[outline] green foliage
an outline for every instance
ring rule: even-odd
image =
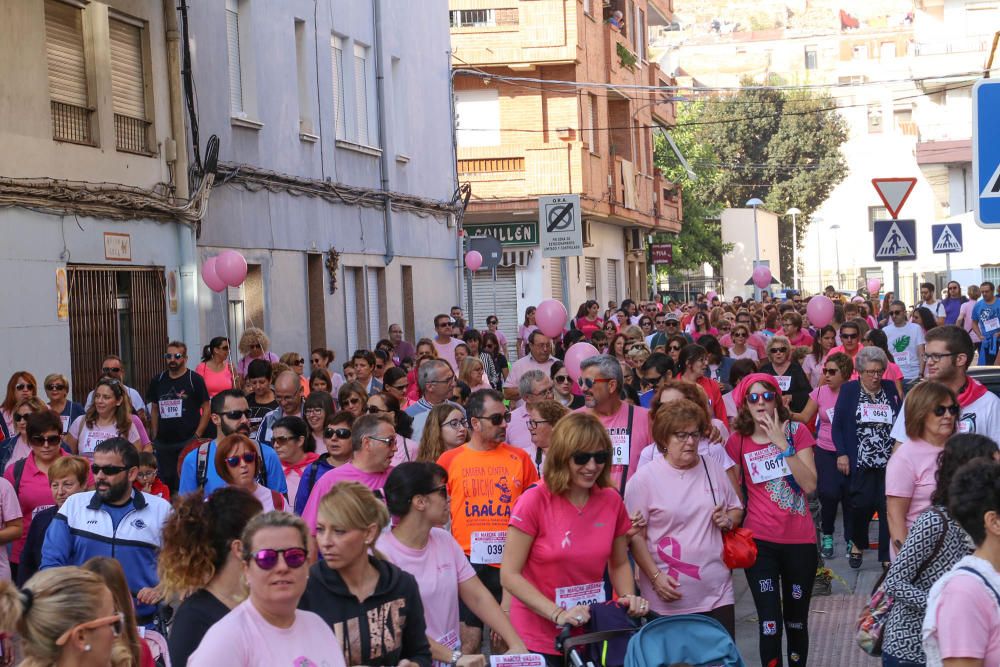
[[[632,71],[634,71],[637,63],[637,56],[630,51],[622,43],[616,43],[616,51],[622,66],[627,68]]]

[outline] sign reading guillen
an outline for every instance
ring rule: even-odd
[[[583,221],[581,216],[580,199],[579,195],[558,195],[556,196],[539,197],[539,222],[542,254],[544,258],[579,256],[583,254]]]

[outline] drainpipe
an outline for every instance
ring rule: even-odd
[[[459,178],[457,164],[458,157],[457,146],[457,132],[455,120],[456,116],[454,82],[455,72],[451,63],[452,53],[450,49],[446,52],[449,75],[449,96],[450,130],[452,143],[453,189],[455,196],[455,202],[459,201]],[[456,251],[455,270],[456,290],[454,303],[463,303],[462,294],[462,283],[464,271],[463,258],[463,239],[461,234],[464,215],[451,214],[451,219],[455,222],[456,232]]]
[[[379,130],[382,146],[379,163],[380,167],[381,187],[384,199],[383,222],[385,241],[385,249],[384,262],[387,267],[391,264],[395,256],[393,236],[392,211],[391,205],[392,201],[389,186],[389,158],[388,154],[389,146],[387,127],[387,114],[385,102],[385,86],[382,31],[382,23],[381,0],[373,0],[373,14],[375,42],[374,52],[375,56],[376,88]],[[395,101],[396,105],[400,103],[399,99]]]
[[[189,199],[187,136],[183,108],[183,89],[181,81],[181,54],[180,31],[175,0],[162,0],[166,42],[166,58],[171,127],[172,156],[169,147],[165,146],[164,153],[173,159],[174,195],[179,200]],[[199,346],[201,340],[199,314],[197,298],[197,254],[195,225],[177,222],[175,227],[177,234],[180,262],[179,299],[183,338],[189,345]]]

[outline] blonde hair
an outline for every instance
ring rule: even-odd
[[[61,382],[66,385],[66,390],[68,394],[71,387],[68,378],[64,375],[60,373],[51,373],[45,377],[43,383],[43,387],[48,385],[57,381]]]
[[[76,626],[93,620],[104,595],[111,592],[101,577],[94,573],[77,567],[57,567],[39,571],[24,585],[22,593],[11,581],[0,582],[0,629],[6,632],[20,634],[25,660],[19,664],[23,667],[40,667],[54,665],[61,656],[62,648],[55,643],[64,633]],[[131,666],[131,655],[124,643],[118,639],[112,651],[112,666],[117,667]]]
[[[245,356],[249,353],[251,344],[260,343],[263,354],[267,354],[270,348],[270,341],[267,335],[262,329],[255,327],[246,328],[240,339],[238,346],[238,350],[240,354]]]
[[[50,465],[47,473],[47,477],[50,482],[68,477],[72,477],[78,481],[82,488],[86,488],[90,469],[90,464],[88,460],[79,456],[66,455],[56,458]]]
[[[101,577],[112,594],[116,611],[122,612],[124,619],[124,625],[120,640],[127,648],[131,656],[131,665],[141,665],[141,656],[140,639],[137,628],[137,620],[134,606],[125,573],[119,561],[113,558],[101,556],[97,556],[89,559],[82,565],[82,569],[92,572]]]
[[[374,524],[380,534],[389,523],[389,515],[387,507],[373,492],[370,488],[360,483],[346,481],[335,484],[320,501],[318,508],[318,515],[338,529],[347,530],[366,530]],[[372,546],[372,554],[381,560],[385,560],[384,556]]]
[[[470,388],[475,387],[481,383],[483,379],[483,372],[481,371],[478,378],[473,378],[474,368],[477,365],[485,370],[482,362],[479,357],[470,355],[463,360],[460,366],[459,379],[469,385]]]
[[[609,459],[598,476],[595,486],[605,488],[612,486],[610,475],[612,444],[606,429],[596,417],[587,413],[571,413],[557,422],[552,434],[543,469],[543,479],[550,492],[556,495],[563,495],[570,489],[571,481],[570,461],[573,455],[580,452],[607,452]]]
[[[242,533],[241,540],[241,555],[244,561],[249,561],[254,555],[253,540],[257,532],[270,528],[293,528],[297,530],[301,538],[301,544],[302,548],[308,548],[309,529],[302,518],[289,512],[275,510],[255,515],[247,524]]]

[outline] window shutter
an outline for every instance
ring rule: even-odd
[[[45,7],[46,43],[50,96],[52,100],[80,107],[89,108],[89,99],[87,86],[82,17],[82,10],[55,0],[46,0]]]
[[[358,328],[357,293],[356,274],[356,269],[349,267],[345,267],[344,274],[344,289],[345,311],[348,355],[352,354],[354,350],[358,349],[358,338],[357,334]]]
[[[381,336],[381,324],[380,317],[381,311],[379,301],[379,269],[373,268],[367,269],[367,293],[368,309],[369,331],[369,339],[372,349]]]
[[[354,71],[355,79],[355,98],[357,129],[357,143],[364,145],[374,145],[369,124],[368,107],[367,64],[367,58],[368,48],[355,43],[354,47],[355,63]]]
[[[347,139],[346,128],[345,105],[343,90],[344,86],[343,61],[343,39],[337,36],[331,36],[331,52],[333,83],[333,100],[335,112],[336,135],[337,139]]]
[[[227,38],[228,48],[230,96],[231,111],[236,114],[244,113],[243,93],[240,54],[239,27],[239,16],[237,0],[227,0],[226,5]]]
[[[111,19],[109,23],[110,45],[111,49],[113,106],[116,113],[146,121],[143,61],[142,56],[142,35],[141,28],[122,21]]]

